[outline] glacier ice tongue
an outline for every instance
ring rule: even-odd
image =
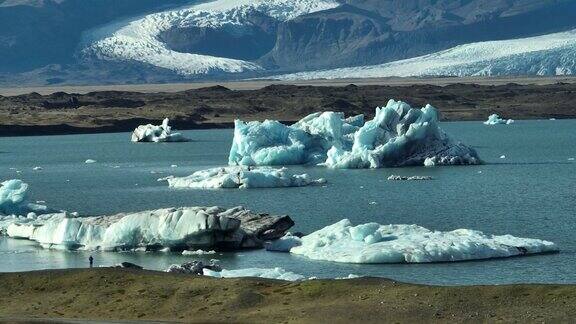
[[[60,213],[41,215],[32,220],[14,219],[7,227],[8,236],[33,240],[45,247],[67,249],[85,249],[124,250],[136,248],[157,249],[168,247],[176,250],[193,249],[227,249],[262,248],[264,241],[281,237],[295,223],[287,216],[276,216],[265,214],[256,214],[242,207],[227,209],[216,207],[183,207],[181,208],[171,208],[108,216],[80,217],[76,214]]]
[[[487,235],[481,232],[467,229],[460,229],[448,232],[432,231],[416,225],[382,225],[375,223],[370,223],[354,226],[347,218],[303,237],[299,245],[291,248],[290,253],[305,256],[311,259],[350,263],[415,263],[446,262],[498,258],[559,251],[557,246],[552,242],[535,239],[521,238],[508,235]]]
[[[237,166],[229,167],[214,168],[195,172],[191,175],[186,177],[169,177],[158,179],[167,181],[170,187],[179,188],[211,189],[222,188],[265,188],[288,187],[297,187],[327,183],[325,179],[313,179],[307,174],[292,174],[285,168],[278,169],[266,167],[260,167],[254,168]]]
[[[252,122],[247,123],[237,120],[235,126],[234,138],[229,157],[229,165],[281,165],[319,163],[332,168],[372,168],[423,165],[454,165],[477,164],[482,163],[475,150],[451,138],[439,126],[439,113],[435,108],[429,105],[421,109],[415,109],[400,101],[390,100],[385,108],[377,108],[374,119],[363,123],[363,115],[347,119],[342,113],[328,112],[311,114],[289,127],[276,121]]]
[[[514,123],[514,120],[512,119],[503,119],[497,114],[493,114],[488,117],[487,121],[484,122],[485,125],[491,125],[506,124],[508,125]]]
[[[165,118],[162,123],[162,124],[158,126],[150,124],[138,126],[133,132],[131,138],[131,142],[184,142],[189,140],[180,133],[173,133],[171,128],[169,125],[169,119]],[[88,159],[86,163],[95,163],[93,162],[88,162]]]

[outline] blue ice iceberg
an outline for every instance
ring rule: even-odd
[[[222,188],[266,188],[289,187],[298,187],[322,184],[326,183],[326,179],[313,179],[307,174],[292,174],[285,168],[256,167],[254,168],[239,166],[233,167],[225,167],[202,170],[196,172],[189,176],[183,177],[175,177],[171,176],[164,178],[158,179],[159,181],[166,180],[170,187],[179,188],[211,189]]]
[[[239,120],[235,121],[234,137],[229,157],[229,165],[279,165],[302,164],[321,164],[334,168],[373,168],[424,165],[427,159],[429,165],[453,165],[478,164],[482,162],[474,149],[454,140],[439,128],[439,113],[435,108],[429,105],[421,109],[414,109],[404,102],[390,100],[385,108],[377,108],[374,119],[364,123],[364,116],[346,118],[342,113],[328,112],[311,114],[293,125],[287,126],[276,121],[252,122],[246,123]]]
[[[434,231],[415,225],[382,225],[375,223],[370,223],[354,226],[349,220],[345,219],[301,238],[290,237],[275,242],[267,247],[268,250],[285,251],[313,259],[349,263],[415,263],[446,262],[498,258],[559,251],[557,246],[552,242],[535,239],[521,238],[508,235],[487,235],[481,232],[467,229],[460,229],[448,232]]]
[[[131,138],[132,142],[185,142],[189,140],[180,133],[172,132],[172,128],[169,125],[169,119],[165,118],[161,125],[154,125],[150,124],[138,126],[133,132]]]
[[[50,211],[50,209],[44,205],[29,202],[29,186],[21,180],[15,179],[5,181],[0,184],[0,215],[11,215],[24,216],[30,213],[42,214]]]
[[[514,123],[514,120],[512,119],[503,119],[497,114],[493,114],[489,116],[488,120],[483,123],[486,125],[491,125],[506,124],[508,125]]]

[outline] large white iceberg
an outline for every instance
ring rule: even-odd
[[[287,216],[274,216],[266,214],[256,214],[241,207],[226,209],[215,207],[185,207],[181,208],[171,208],[108,216],[80,217],[76,214],[60,213],[41,215],[30,221],[15,221],[9,224],[6,231],[8,236],[33,240],[48,248],[121,250],[138,248],[157,249],[168,247],[175,250],[196,249],[234,249],[262,247],[264,241],[280,237],[295,223]]]
[[[180,133],[173,133],[171,127],[169,124],[169,119],[165,118],[160,126],[150,124],[138,126],[133,132],[131,138],[131,142],[183,142],[190,140],[186,138]]]
[[[328,112],[311,114],[292,126],[286,126],[276,121],[252,122],[246,123],[239,120],[235,121],[234,137],[229,157],[229,165],[265,165],[322,164],[334,168],[373,168],[424,165],[427,159],[437,165],[478,164],[481,162],[475,150],[468,146],[454,140],[439,128],[439,113],[435,108],[429,105],[421,109],[414,109],[404,102],[390,100],[385,108],[377,108],[374,119],[365,123],[362,116],[346,119],[342,113]]]
[[[287,187],[298,187],[326,183],[325,179],[313,179],[307,174],[290,174],[286,168],[277,169],[266,167],[260,167],[254,168],[237,166],[235,167],[226,167],[203,170],[198,171],[187,177],[169,177],[158,179],[167,181],[170,187],[179,188],[211,189],[218,188],[264,188]]]
[[[20,180],[15,179],[5,181],[0,184],[0,217],[3,215],[15,215],[22,216],[32,212],[38,214],[49,212],[51,210],[44,205],[29,202],[29,185]]]
[[[287,271],[282,268],[277,267],[275,268],[249,268],[233,270],[228,270],[224,269],[220,271],[216,271],[208,269],[203,269],[203,275],[212,277],[221,278],[228,278],[251,277],[282,280],[289,281],[299,281],[307,279],[302,275]]]
[[[493,114],[489,116],[487,121],[484,122],[485,125],[492,125],[505,124],[509,124],[507,125],[514,123],[514,120],[512,119],[503,119],[497,114]]]
[[[498,258],[559,251],[557,246],[552,242],[535,239],[520,238],[509,235],[487,235],[481,232],[467,229],[460,229],[448,232],[434,231],[415,225],[382,225],[375,223],[370,223],[354,226],[349,220],[345,219],[308,235],[298,240],[293,237],[289,237],[267,247],[268,250],[285,251],[313,259],[349,263],[415,263],[446,262]]]

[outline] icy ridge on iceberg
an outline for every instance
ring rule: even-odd
[[[291,236],[288,240],[282,240],[266,248],[270,250],[286,251],[288,248],[290,253],[305,256],[311,259],[350,263],[415,263],[446,262],[500,258],[558,251],[557,246],[552,242],[541,240],[515,237],[510,235],[487,235],[481,232],[468,229],[459,229],[447,232],[434,231],[415,225],[382,225],[375,223],[370,223],[354,226],[347,218],[308,235],[298,240]]]
[[[169,119],[165,118],[162,123],[162,124],[158,126],[150,124],[138,126],[133,132],[131,138],[131,142],[184,142],[189,140],[180,133],[173,133],[170,125],[169,127]]]
[[[421,109],[415,109],[400,101],[390,100],[385,108],[377,108],[374,119],[363,123],[363,118],[345,118],[342,113],[328,112],[311,114],[290,127],[276,121],[252,122],[246,123],[236,119],[234,137],[229,157],[229,165],[265,165],[322,164],[334,168],[372,168],[423,165],[428,159],[428,165],[444,165],[477,164],[481,162],[475,150],[454,140],[439,128],[439,113],[431,104]]]
[[[176,250],[193,249],[234,249],[263,247],[263,241],[280,237],[295,223],[287,216],[274,216],[266,214],[256,214],[242,207],[227,209],[216,207],[183,207],[154,210],[109,216],[79,217],[75,214],[61,213],[42,215],[31,221],[15,221],[8,225],[7,234],[11,237],[30,239],[50,248],[120,250],[142,248],[157,250],[168,247]]]
[[[179,188],[211,189],[222,188],[265,188],[288,187],[298,187],[322,184],[326,183],[326,179],[313,179],[307,174],[290,174],[286,168],[275,169],[277,168],[261,167],[254,168],[238,166],[228,167],[214,168],[195,172],[191,175],[186,177],[175,177],[171,176],[164,178],[158,179],[159,181],[166,180],[170,187]]]
[[[485,125],[491,125],[506,124],[510,124],[514,123],[514,120],[512,119],[503,119],[497,114],[493,114],[489,116],[487,121],[484,122]]]
[[[232,30],[238,34],[245,33],[244,29],[252,23],[248,18],[250,13],[258,12],[281,21],[289,20],[302,15],[336,7],[340,4],[334,0],[217,0],[156,13],[121,22],[112,23],[90,31],[84,35],[85,46],[80,53],[85,57],[93,57],[99,59],[121,61],[130,60],[172,70],[182,75],[206,74],[219,72],[234,73],[263,70],[260,66],[254,63],[241,60],[190,53],[183,53],[170,49],[160,38],[161,33],[173,28],[198,27],[206,27]]]

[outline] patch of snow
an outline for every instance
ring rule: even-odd
[[[218,29],[224,29],[242,33],[246,26],[251,24],[249,17],[255,12],[283,21],[292,19],[301,15],[336,7],[340,4],[334,0],[217,0],[162,12],[154,13],[120,22],[112,23],[85,33],[83,42],[85,46],[81,51],[81,55],[104,60],[121,61],[129,60],[144,63],[171,70],[179,74],[188,76],[192,75],[216,73],[234,73],[263,70],[260,66],[254,63],[241,60],[190,53],[177,52],[169,48],[160,38],[161,33],[174,28],[197,27],[208,27]]]
[[[461,45],[442,51],[422,56],[376,65],[343,68],[305,72],[269,77],[281,80],[299,80],[322,79],[395,77],[428,76],[486,76],[509,75],[571,75],[576,73],[576,60],[572,59],[576,56],[576,30],[526,38],[496,41],[479,42]]]
[[[474,149],[454,140],[439,128],[439,114],[435,107],[428,105],[421,109],[414,109],[404,102],[391,100],[384,108],[376,108],[375,118],[361,125],[363,118],[354,119],[352,124],[342,113],[329,112],[313,113],[290,127],[276,121],[252,122],[246,123],[236,119],[233,143],[229,155],[229,165],[266,165],[321,164],[334,168],[371,168],[427,165],[480,164],[480,159]]]
[[[552,242],[535,239],[520,238],[509,235],[487,235],[481,232],[468,229],[459,229],[447,232],[434,231],[415,225],[382,225],[375,223],[370,223],[354,226],[349,220],[345,219],[303,237],[300,245],[290,249],[291,253],[308,257],[309,259],[349,263],[414,263],[447,262],[509,257],[558,251],[558,247]]]
[[[195,172],[191,175],[186,177],[174,177],[172,176],[159,179],[159,181],[166,180],[170,187],[179,188],[211,189],[220,188],[264,188],[287,187],[297,187],[327,183],[325,179],[314,180],[307,174],[296,175],[289,173],[286,168],[277,169],[266,167],[259,167],[255,168],[238,166],[236,167],[225,167],[202,170]]]
[[[138,126],[133,132],[131,138],[132,142],[184,142],[189,140],[180,133],[172,133],[172,129],[169,125],[169,119],[165,118],[162,123],[162,124],[158,126],[150,124]]]

